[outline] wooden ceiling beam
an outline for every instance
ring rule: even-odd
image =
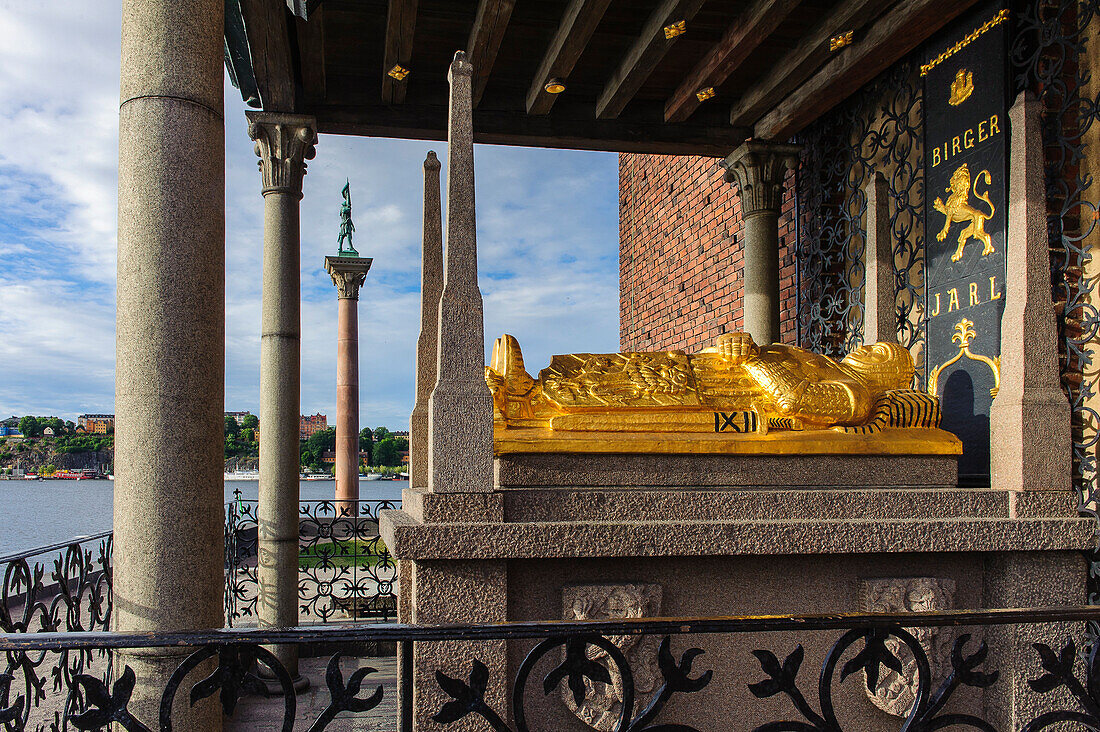
[[[472,104],[476,109],[487,84],[515,4],[515,0],[480,0],[472,29],[467,44],[468,57],[473,67],[472,90]]]
[[[392,77],[389,73],[395,66],[399,65],[406,69],[410,68],[417,11],[418,0],[389,0],[384,45],[382,88],[382,101],[388,104],[403,104],[405,97],[407,84]]]
[[[618,67],[606,84],[597,101],[596,116],[602,119],[611,119],[618,116],[642,86],[675,41],[665,37],[664,26],[681,21],[691,21],[706,0],[664,0],[650,16],[638,38],[626,54]]]
[[[754,135],[764,139],[787,140],[855,92],[970,7],[977,0],[902,0],[869,29],[864,37],[838,53],[836,57],[765,115],[754,127]]]
[[[738,69],[775,30],[799,4],[802,0],[755,0],[730,26],[722,37],[696,65],[667,101],[664,114],[666,122],[683,122],[702,104],[697,95],[700,90],[719,86],[735,73]]]
[[[745,140],[748,130],[729,127],[723,123],[706,125],[694,124],[666,125],[657,116],[653,121],[596,120],[589,105],[583,116],[530,116],[521,111],[473,110],[474,141],[479,143],[618,152],[629,152],[723,157]],[[419,105],[410,103],[399,106],[324,105],[307,108],[306,113],[316,116],[320,133],[426,140],[444,140],[446,136],[447,109],[445,105]]]
[[[268,0],[240,0],[240,6],[250,51],[252,65],[262,106],[265,111],[284,112],[295,113],[295,86],[288,23],[290,15],[285,3]]]
[[[529,89],[526,100],[526,110],[529,115],[546,115],[553,106],[558,95],[547,92],[544,87],[552,79],[566,80],[583,52],[612,0],[571,0],[544,55]]]
[[[326,83],[323,22],[324,6],[317,6],[309,15],[308,20],[298,17],[293,18],[296,26],[304,102],[308,104],[324,103],[326,96]]]
[[[884,10],[892,4],[893,0],[843,0],[817,28],[775,64],[771,70],[749,88],[731,108],[730,123],[736,126],[749,126],[810,77],[819,68],[831,59],[830,41],[835,35],[855,30],[857,43],[860,30],[871,22]]]

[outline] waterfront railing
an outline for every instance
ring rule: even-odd
[[[401,501],[372,499],[351,501],[308,500],[299,502],[299,569],[298,573],[299,623],[304,624],[352,620],[389,620],[396,617],[396,563],[378,534],[379,511],[401,507]],[[259,590],[256,566],[258,552],[257,501],[240,499],[239,494],[226,507],[225,537],[226,567],[225,609],[227,627],[255,624]]]
[[[9,635],[63,635],[71,633],[102,632],[109,630],[112,605],[112,532],[103,532],[0,557],[4,578],[0,606],[0,630]],[[27,720],[31,706],[38,707],[47,699],[48,689],[71,688],[78,677],[94,672],[102,676],[109,673],[110,660],[104,650],[67,648],[50,655],[44,652],[7,653],[0,679],[0,704],[7,705],[9,699],[23,699],[19,714],[12,718],[0,712],[0,720],[7,723],[7,728],[18,727],[18,720]]]
[[[323,500],[299,502],[299,622],[303,625],[341,621],[387,621],[396,618],[396,564],[378,535],[378,511],[401,506],[400,501],[372,500],[337,503]],[[107,531],[0,557],[5,574],[0,607],[0,632],[12,634],[50,635],[108,631],[111,621],[113,532]],[[32,709],[42,712],[51,695],[48,689],[73,689],[77,676],[110,679],[110,658],[99,650],[71,647],[54,654],[38,653],[8,654],[0,674],[0,707],[21,696],[25,701],[20,716],[25,722]],[[257,541],[257,501],[241,499],[239,491],[225,508],[225,603],[227,627],[255,625],[258,588],[256,571]],[[55,729],[71,704],[64,700],[50,708],[49,719],[29,728]],[[0,710],[0,722],[21,729],[11,718]]]
[[[217,695],[227,730],[262,728],[311,731],[356,728],[412,730],[413,710],[411,659],[433,657],[432,644],[445,642],[450,666],[436,672],[430,696],[433,708],[416,710],[444,726],[469,718],[498,732],[561,729],[562,709],[546,713],[547,704],[581,706],[610,698],[610,722],[599,727],[623,731],[790,730],[842,732],[867,729],[866,699],[854,712],[851,704],[889,674],[903,675],[914,696],[898,717],[875,716],[875,728],[907,730],[968,729],[992,732],[999,727],[986,717],[990,693],[1012,698],[1023,730],[1100,729],[1100,645],[1094,644],[1083,660],[1073,639],[1023,650],[1014,669],[995,668],[980,637],[1005,628],[1014,638],[1051,637],[1051,627],[1078,636],[1086,623],[1100,620],[1100,607],[1075,607],[943,612],[643,619],[426,626],[391,623],[318,625],[286,629],[226,629],[218,631],[127,634],[103,632],[0,634],[0,647],[19,674],[22,660],[60,654],[78,655],[125,649],[187,648],[191,651],[153,691],[153,708],[131,709],[135,674],[125,665],[110,677],[74,673],[47,687],[17,687],[10,676],[0,677],[0,719],[11,729],[26,729],[26,709],[40,701],[57,709],[56,728],[99,729],[112,722],[129,732],[175,729],[177,709]],[[285,644],[308,644],[343,649],[328,656],[320,691],[296,697],[292,676],[268,648]],[[393,673],[378,673],[368,660],[347,652],[370,642],[399,644],[401,661]],[[732,691],[748,701],[754,723],[743,717],[721,718],[722,702]],[[917,637],[930,627],[953,638],[943,660]],[[737,638],[765,647],[716,655],[704,654],[696,645],[738,648]],[[512,674],[499,661],[501,640],[522,651]],[[271,696],[264,678],[272,679],[280,694]],[[434,677],[417,671],[422,685]]]

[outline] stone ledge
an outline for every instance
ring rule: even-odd
[[[489,494],[431,493],[423,489],[405,489],[402,508],[416,521],[424,523],[494,523],[612,521],[659,521],[680,520],[703,521],[892,519],[1009,518],[1077,518],[1077,495],[1069,491],[1013,492],[991,489],[947,488],[718,488],[695,488],[541,486],[529,488],[506,488]]]
[[[566,486],[589,487],[807,488],[840,487],[908,488],[953,487],[957,486],[957,455],[812,455],[566,454],[532,453],[499,455],[495,461],[497,488]]]
[[[383,511],[380,520],[380,532],[391,553],[398,559],[430,560],[447,559],[519,559],[725,556],[929,552],[1063,551],[1091,549],[1095,544],[1095,522],[1087,518],[1044,518],[1040,519],[974,518],[919,520],[830,520],[680,521],[495,523],[422,524],[403,511]]]
[[[981,518],[1067,518],[1076,516],[1075,497],[1067,491],[1040,502],[1024,498],[1015,501],[1009,492],[977,489],[771,489],[696,490],[686,489],[580,489],[565,487],[558,489],[503,489],[503,522],[514,523],[524,522],[686,520],[698,521]],[[433,522],[413,512],[414,519]],[[470,521],[481,519],[471,516]]]
[[[417,521],[428,523],[443,523],[455,521],[469,522],[473,521],[496,522],[504,521],[504,503],[502,495],[498,492],[488,493],[433,493],[424,488],[407,488],[402,491],[402,508]]]

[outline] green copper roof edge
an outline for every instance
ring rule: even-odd
[[[246,105],[253,108],[261,108],[261,101],[254,73],[244,20],[239,0],[224,0],[224,57],[226,68],[233,86],[239,90]]]

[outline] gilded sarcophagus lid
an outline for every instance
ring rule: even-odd
[[[530,441],[553,446],[555,440],[577,444],[605,437],[626,451],[647,451],[650,444],[704,444],[704,452],[767,452],[775,450],[794,453],[797,444],[813,444],[815,452],[829,452],[830,440],[839,452],[894,452],[889,442],[917,445],[912,451],[957,454],[958,440],[938,429],[940,414],[937,398],[910,388],[915,368],[909,350],[895,343],[878,343],[858,348],[839,361],[792,346],[777,344],[758,346],[746,332],[721,335],[714,346],[694,355],[678,351],[556,355],[536,379],[527,374],[518,340],[507,334],[496,340],[486,379],[493,396],[497,449]]]

